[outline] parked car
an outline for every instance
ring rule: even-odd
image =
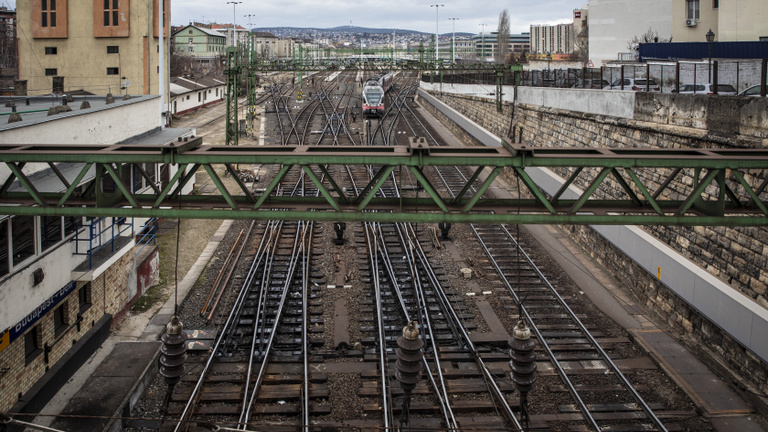
[[[646,86],[649,86],[650,91],[660,91],[661,89],[659,85],[652,79],[648,80],[645,78],[624,78],[623,82],[624,86],[624,90],[646,91]],[[622,80],[619,78],[612,83],[608,86],[603,88],[607,90],[612,90],[621,89]]]
[[[714,94],[714,85],[709,83],[705,84],[701,82],[696,84],[682,84],[679,89],[678,93],[683,94]],[[717,84],[717,93],[720,95],[736,95],[737,91],[732,85],[726,84]],[[676,92],[674,89],[672,93]]]
[[[575,83],[571,88],[577,88],[598,89],[602,89],[605,87],[610,85],[608,81],[604,79],[587,79],[585,80],[580,80]]]
[[[739,93],[739,96],[747,96],[760,97],[760,87],[762,87],[758,84],[750,87]]]

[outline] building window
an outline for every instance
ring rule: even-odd
[[[64,236],[67,237],[75,233],[79,228],[79,219],[74,217],[64,217]]]
[[[713,8],[715,9],[719,8],[719,0],[713,0]]]
[[[57,74],[57,69],[55,68],[46,68],[45,71],[45,75],[48,76],[56,76]]]
[[[8,231],[9,219],[0,220],[0,276],[8,275],[10,266],[9,259],[9,253],[10,248],[8,243],[9,241],[9,235]]]
[[[189,46],[188,49],[189,52],[194,52],[194,48],[193,46]]]
[[[42,329],[40,324],[31,329],[26,333],[24,337],[25,343],[25,359],[27,365],[38,356],[42,351]]]
[[[108,54],[115,53],[119,53],[119,46],[107,46],[107,52]]]
[[[119,68],[115,67],[108,67],[107,70],[107,75],[118,75],[119,73]]]
[[[691,20],[695,19],[698,20],[700,16],[699,13],[699,0],[687,0],[687,19]]]
[[[119,0],[104,0],[103,5],[104,5],[103,18],[104,19],[103,24],[105,26],[118,26],[119,24],[118,20],[119,12],[118,13],[119,5]]]
[[[45,47],[45,54],[48,55],[56,55],[57,53],[57,47]]]
[[[27,259],[35,255],[35,221],[33,216],[17,216],[11,218],[12,244],[12,265],[17,266]]]
[[[62,241],[62,217],[58,216],[45,216],[41,218],[41,251],[45,251]]]
[[[92,301],[92,293],[91,282],[87,282],[86,284],[81,287],[78,291],[79,311],[81,314],[89,308],[90,308]]]
[[[56,27],[56,0],[41,0],[41,27]]]
[[[64,301],[63,303],[54,310],[55,336],[58,337],[69,327],[69,314],[68,301]]]

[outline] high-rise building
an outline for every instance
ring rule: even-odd
[[[531,25],[530,29],[531,47],[531,52],[537,54],[571,54],[574,50],[574,25],[571,23],[548,25]]]

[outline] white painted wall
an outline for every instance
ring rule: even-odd
[[[135,101],[123,102],[105,109],[87,110],[83,111],[75,110],[29,124],[22,124],[18,127],[5,129],[2,133],[1,142],[21,144],[111,144],[121,142],[161,126],[160,108],[157,100],[160,96],[149,97],[145,96]]]
[[[651,28],[657,32],[660,37],[667,38],[671,37],[673,33],[673,0],[589,0],[588,8],[589,12],[588,24],[589,28],[589,55],[595,66],[599,66],[609,61],[616,61],[619,52],[629,52],[626,43],[635,36],[639,37]]]
[[[222,85],[205,89],[190,91],[172,97],[170,101],[170,112],[175,113],[183,112],[201,107],[205,104],[223,100],[226,86]],[[198,102],[198,94],[200,94],[200,102]],[[180,91],[181,90],[180,86],[178,86]]]
[[[0,285],[0,334],[17,323],[33,311],[56,292],[72,281],[71,270],[87,257],[80,255],[74,255],[75,249],[75,242],[66,242],[20,271],[14,273]],[[43,282],[36,286],[32,287],[33,272],[42,267],[45,275]]]

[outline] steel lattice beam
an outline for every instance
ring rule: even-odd
[[[128,145],[104,146],[0,145],[0,160],[7,168],[0,195],[5,214],[124,217],[166,217],[232,219],[429,222],[682,225],[765,225],[768,221],[768,150],[679,150],[532,148],[508,144],[498,147],[421,147],[414,139],[409,147],[277,146],[206,146],[199,140],[161,147]],[[146,164],[177,163],[180,169],[167,185],[153,187],[149,193],[133,193],[120,172]],[[224,165],[232,175],[236,164],[274,164],[280,168],[263,190],[251,190],[234,175],[236,187],[229,191],[217,174],[214,165]],[[58,174],[60,184],[53,190],[39,190],[24,169],[36,162],[52,165],[65,162],[78,164],[80,171],[75,181],[67,182]],[[463,165],[472,173],[455,198],[444,191],[430,177],[431,168]],[[505,168],[528,193],[515,198],[489,198],[482,195]],[[302,173],[320,192],[312,197],[281,196],[277,193],[280,182],[292,173]],[[375,174],[368,184],[355,191],[341,187],[347,183],[335,165],[371,165]],[[557,193],[547,194],[528,174],[538,167],[571,173]],[[198,169],[208,173],[218,193],[210,195],[183,195],[178,192],[191,184]],[[82,179],[95,167],[95,179],[87,189],[80,188]],[[139,175],[149,180],[147,173],[138,167]],[[401,191],[399,198],[392,198],[394,188]],[[582,191],[568,187],[580,183]]]

